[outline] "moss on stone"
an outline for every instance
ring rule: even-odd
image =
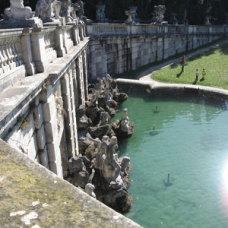
[[[36,224],[43,228],[44,227],[84,227],[88,228],[93,227],[141,227],[128,219],[112,210],[85,194],[85,193],[59,178],[44,168],[34,163],[18,152],[10,148],[7,144],[0,140],[0,197],[0,227],[30,227]],[[34,212],[38,214],[38,218],[30,220],[30,225],[25,225],[23,216],[27,215],[31,212]],[[12,216],[12,212],[22,213],[24,211],[25,214]]]

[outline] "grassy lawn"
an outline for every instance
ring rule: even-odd
[[[216,49],[211,50],[202,54],[198,55],[188,58],[185,67],[185,71],[181,74],[181,67],[180,63],[175,63],[161,69],[152,73],[152,78],[158,81],[174,83],[178,83],[193,84],[195,80],[195,71],[198,67],[199,71],[199,79],[195,84],[201,85],[218,87],[228,89],[228,43]],[[204,67],[207,73],[204,81],[200,81],[202,75],[202,71]],[[181,57],[180,60],[181,62]]]

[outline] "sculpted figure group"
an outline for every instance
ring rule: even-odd
[[[36,4],[36,6],[35,13],[33,13],[30,7],[25,7],[23,3],[23,0],[10,0],[10,7],[4,10],[4,19],[7,20],[25,20],[36,17],[40,18],[44,23],[47,22],[53,22],[60,19],[61,17],[66,19],[66,22],[70,22],[76,20],[82,20],[84,16],[84,5],[83,1],[79,0],[75,3],[74,2],[73,4],[71,0],[38,0]]]
[[[5,18],[8,19],[15,20],[28,19],[32,17],[32,11],[30,7],[25,7],[23,3],[23,0],[10,0],[10,7],[5,9],[4,14]]]
[[[128,155],[121,158],[118,157],[118,138],[122,137],[122,135],[118,135],[116,130],[110,122],[111,117],[115,114],[118,103],[128,98],[125,93],[119,93],[116,83],[108,74],[106,77],[98,79],[97,83],[89,85],[89,96],[85,106],[80,106],[77,113],[78,115],[79,137],[79,148],[81,155],[76,158],[71,158],[69,161],[69,173],[71,183],[84,189],[91,196],[103,202],[114,209],[121,212],[127,211],[130,207],[131,203],[130,197],[127,191],[129,183],[129,175],[130,159]],[[120,121],[118,120],[119,125],[117,126],[123,131],[128,131],[128,127],[133,126],[133,124],[129,120],[126,108]]]

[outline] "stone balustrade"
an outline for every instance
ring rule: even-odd
[[[53,61],[56,57],[57,58],[56,46],[55,37],[55,28],[48,28],[44,30],[44,35],[45,49],[48,61],[49,62]]]
[[[7,83],[8,79],[13,80],[16,74],[19,78],[20,77],[25,74],[25,70],[23,68],[23,56],[21,39],[22,35],[22,31],[18,29],[14,30],[3,30],[1,35],[0,37],[0,90],[2,89],[1,84],[3,84]],[[10,74],[10,78],[7,79],[5,75]]]
[[[55,26],[46,27],[42,28],[33,28],[0,30],[1,34],[0,39],[0,89],[1,91],[9,86],[13,84],[18,80],[26,76],[34,75],[36,73],[40,73],[44,72],[48,64],[52,62],[58,57],[62,57],[69,52],[74,45],[78,45],[81,40],[82,42],[86,35],[84,31],[85,31],[85,25],[81,23],[77,24],[79,25]]]
[[[99,36],[120,35],[146,35],[177,34],[216,34],[227,33],[227,26],[207,26],[191,25],[187,26],[183,25],[164,25],[142,24],[133,25],[119,24],[107,24],[101,23],[103,24],[97,24],[87,25],[87,32],[89,36]]]
[[[142,66],[164,60],[178,54],[187,52],[205,45],[207,45],[214,41],[225,37],[228,33],[228,26],[219,26],[179,25],[165,25],[143,24],[130,25],[124,24],[100,24],[87,25],[87,33],[91,38],[89,54],[89,76],[94,79],[98,76],[104,76],[108,73],[112,75],[120,74],[129,71],[134,70]]]

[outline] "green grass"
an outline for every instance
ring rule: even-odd
[[[178,77],[177,76],[181,71],[181,66],[178,62],[165,67],[157,71],[153,71],[152,78],[158,81],[173,83],[178,83],[193,84],[195,80],[195,71],[198,67],[200,73],[198,82],[195,84],[200,85],[211,86],[223,88],[228,90],[228,43],[216,49],[211,50],[199,55],[197,55],[188,59],[185,67],[185,71]],[[203,68],[205,68],[207,73],[204,81],[199,81],[202,75],[201,73]]]

